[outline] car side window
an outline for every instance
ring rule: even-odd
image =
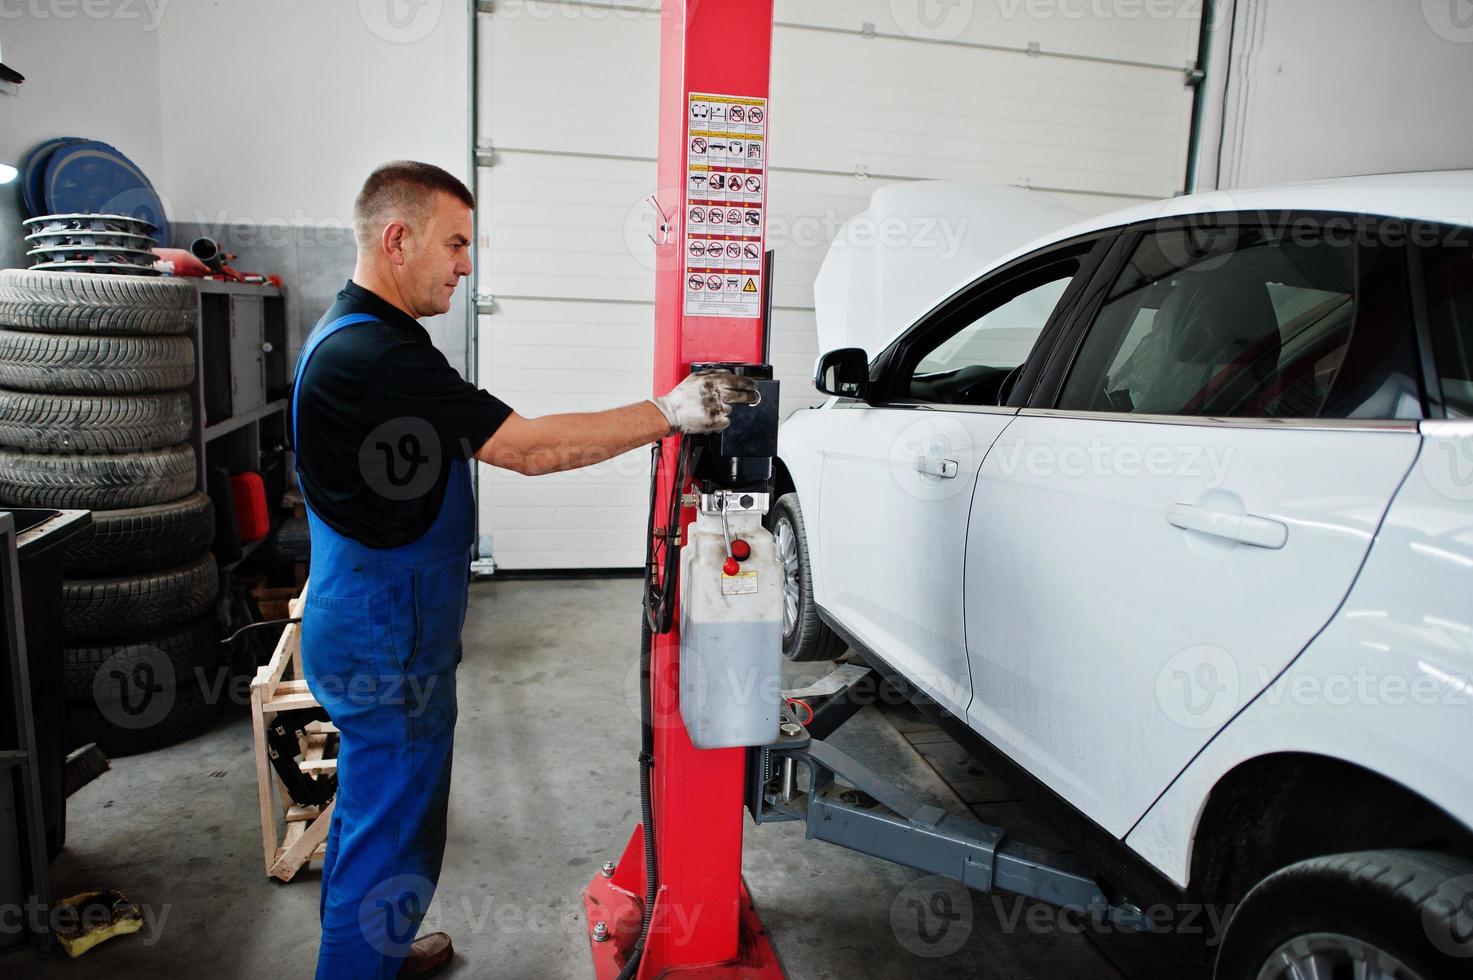
[[[1001,405],[1043,330],[1081,267],[1087,249],[1047,260],[1039,266],[1020,272],[961,302],[943,325],[932,331],[910,351],[903,366],[901,391],[909,398],[930,403],[966,405]]]
[[[1273,418],[1317,418],[1341,411],[1329,406],[1361,312],[1357,297],[1357,247],[1353,236],[1331,234],[1314,222],[1168,227],[1144,235],[1106,296],[1065,382],[1058,407],[1069,410],[1193,416]]]
[[[1447,245],[1425,251],[1423,262],[1432,345],[1445,411],[1449,418],[1473,419],[1473,251],[1465,242],[1460,246]]]

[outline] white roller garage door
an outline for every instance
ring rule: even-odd
[[[887,181],[941,178],[1027,184],[1092,214],[1182,189],[1193,95],[1183,78],[1196,53],[1199,3],[1094,4],[1069,0],[778,0],[772,60],[769,244],[777,250],[773,354],[786,412],[818,400],[809,380],[816,347],[811,286],[835,230]],[[499,0],[479,18],[478,143],[490,156],[479,172],[479,292],[494,297],[477,326],[478,381],[526,415],[605,408],[649,396],[651,381],[653,286],[652,212],[641,202],[656,189],[659,18],[654,0],[619,3],[566,0]],[[481,555],[505,570],[637,567],[642,561],[649,456],[642,450],[583,471],[531,479],[482,466],[479,483]]]

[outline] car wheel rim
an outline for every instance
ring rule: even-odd
[[[783,565],[784,573],[784,614],[783,625],[785,638],[792,636],[797,626],[801,590],[800,567],[796,536],[791,522],[786,519],[781,519],[776,523],[775,538],[778,556]]]
[[[1315,933],[1296,937],[1286,942],[1271,954],[1259,971],[1257,980],[1330,980],[1341,977],[1352,977],[1356,980],[1423,980],[1420,974],[1411,969],[1385,950],[1357,938],[1335,933]]]

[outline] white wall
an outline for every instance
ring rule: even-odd
[[[13,94],[0,94],[0,162],[18,166],[24,153],[41,140],[60,135],[86,136],[113,144],[135,161],[156,183],[166,181],[158,55],[159,42],[158,23],[148,5],[140,3],[111,11],[109,16],[87,16],[80,5],[63,18],[55,5],[11,3],[0,6],[0,46],[6,63],[27,77]],[[0,246],[0,266],[28,266],[20,233],[21,208],[17,183],[0,188],[0,212],[4,244]],[[120,91],[119,80],[126,80],[126,91]]]
[[[357,190],[374,166],[392,159],[412,158],[440,165],[468,182],[468,4],[459,0],[400,3],[395,0],[257,0],[207,3],[174,1],[161,19],[159,57],[166,192],[175,221],[218,233],[257,263],[275,262],[277,267],[252,270],[283,273],[294,292],[295,319],[300,326],[314,322],[352,271],[351,208]],[[464,365],[466,286],[449,314],[426,322],[436,342],[457,366]]]
[[[1211,83],[1202,124],[1203,144],[1197,172],[1199,188],[1232,188],[1308,179],[1385,172],[1473,167],[1473,126],[1469,126],[1469,93],[1473,91],[1473,22],[1456,19],[1466,0],[1221,0],[1225,15],[1219,18],[1208,70]]]

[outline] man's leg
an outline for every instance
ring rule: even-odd
[[[433,898],[443,858],[453,742],[453,710],[448,724],[443,723],[444,711],[433,707],[418,717],[404,706],[376,706],[371,712],[351,712],[346,723],[338,721],[341,737],[336,815],[340,823],[334,863],[323,906],[323,933],[317,972],[319,980],[343,978],[393,978],[410,947]],[[442,686],[453,689],[453,676],[435,679]],[[407,738],[384,737],[392,732],[402,733]]]

